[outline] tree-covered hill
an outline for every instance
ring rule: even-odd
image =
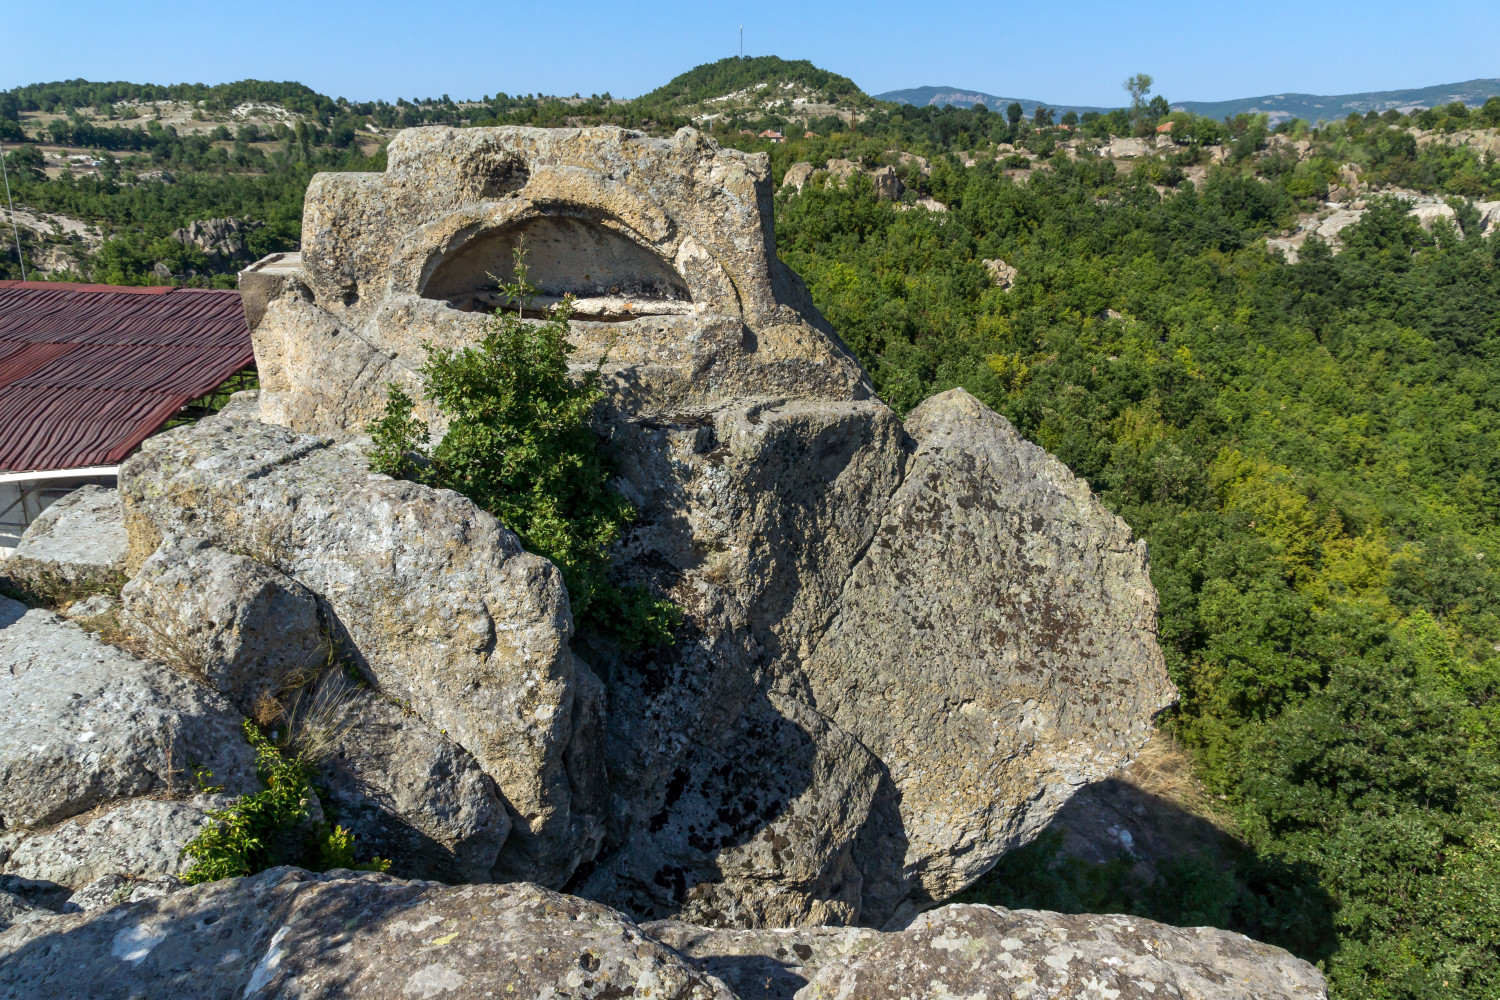
[[[1256,243],[1276,224],[1266,182],[1223,169],[1199,186],[1161,193],[1142,171],[1123,177],[1109,161],[1059,159],[1021,186],[995,165],[933,167],[929,191],[948,211],[899,210],[860,179],[847,187],[819,180],[778,199],[777,235],[783,259],[808,280],[816,303],[870,369],[882,394],[900,409],[962,384],[1067,463],[1148,541],[1161,607],[1161,641],[1183,701],[1165,723],[1189,747],[1207,789],[1233,817],[1241,844],[1226,870],[1192,855],[1171,860],[1145,881],[1126,863],[1091,868],[1058,855],[1051,840],[1009,857],[971,896],[1013,906],[1134,912],[1178,923],[1232,926],[1323,964],[1337,998],[1491,998],[1500,992],[1500,539],[1500,241],[1440,223],[1428,233],[1398,204],[1378,204],[1347,235],[1337,257],[1314,240],[1291,266]],[[981,261],[1000,258],[1019,269],[1012,289],[996,288]]]
[[[805,60],[788,61],[775,56],[731,57],[701,65],[676,77],[661,87],[638,99],[646,105],[668,105],[681,108],[692,107],[714,98],[789,85],[822,97],[825,103],[843,103],[853,106],[871,106],[874,102],[849,78],[822,69]]]

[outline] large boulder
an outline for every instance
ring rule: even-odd
[[[1197,1000],[1327,1000],[1325,981],[1316,968],[1284,951],[1234,933],[1210,928],[1177,928],[1134,917],[1115,915],[1071,915],[974,905],[953,905],[922,914],[905,930],[883,936],[856,955],[838,958],[822,967],[810,984],[796,994],[797,1000],[851,1000],[855,998],[900,997],[906,1000],[1009,1000],[1013,997],[1045,997],[1060,1000],[1161,1000],[1164,996]]]
[[[1075,790],[1125,764],[1150,735],[1150,719],[1176,697],[1155,640],[1156,595],[1149,582],[1145,548],[1059,461],[1022,438],[1008,422],[960,389],[927,400],[909,415],[905,426],[917,445],[901,485],[887,501],[879,530],[846,584],[832,622],[803,666],[818,708],[886,764],[898,792],[914,900],[941,900],[974,881],[1005,852],[1034,838]]]
[[[328,664],[331,648],[319,621],[316,601],[305,588],[273,569],[247,557],[226,552],[201,539],[172,535],[149,557],[121,593],[124,620],[153,655],[184,669],[228,696],[242,711],[254,715],[256,702],[308,681]]]
[[[501,789],[516,825],[506,843],[510,876],[559,884],[598,848],[602,803],[575,800],[565,759],[574,729],[575,701],[589,671],[570,651],[571,620],[561,576],[552,563],[523,551],[514,534],[460,495],[370,474],[362,448],[237,418],[210,419],[151,438],[120,469],[133,566],[140,566],[168,534],[196,537],[275,569],[316,595],[329,627],[389,698],[406,704],[470,753]]]
[[[455,997],[651,997],[663,1000],[735,1000],[724,984],[648,937],[627,919],[605,907],[526,884],[451,887],[343,871],[318,876],[282,867],[251,878],[224,880],[102,910],[20,921],[0,935],[0,997],[11,1000],[49,996],[86,996],[100,1000],[152,997],[156,1000],[240,1000],[245,997],[305,997],[356,996],[374,1000]]]
[[[122,582],[128,544],[117,490],[87,484],[48,506],[27,529],[13,552],[0,567],[13,586],[48,600],[66,599],[95,589],[118,589]]]
[[[257,789],[253,753],[241,731],[241,715],[223,697],[162,664],[139,659],[45,610],[27,610],[16,602],[0,598],[0,715],[8,721],[0,730],[0,827],[9,830],[53,824],[112,800],[158,793],[180,793],[195,789],[194,769],[206,768],[229,793]]]
[[[795,188],[799,192],[813,175],[815,168],[810,162],[802,161],[791,165],[784,174],[782,186]]]
[[[300,268],[285,275],[252,331],[260,376],[262,418],[307,432],[353,432],[379,416],[392,381],[419,395],[415,372],[425,359],[423,345],[460,346],[480,338],[488,310],[498,303],[496,278],[509,276],[516,247],[530,246],[529,277],[541,290],[543,304],[572,294],[580,356],[636,366],[637,383],[677,405],[755,394],[794,394],[839,399],[872,395],[867,377],[811,305],[805,285],[776,258],[770,225],[773,190],[767,156],[724,149],[690,128],[664,141],[619,128],[405,129],[390,142],[386,172],[317,174],[306,193]]]

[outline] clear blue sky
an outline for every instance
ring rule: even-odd
[[[985,3],[798,2],[621,4],[571,0],[484,3],[452,0],[155,3],[11,0],[0,44],[0,87],[77,77],[144,82],[222,82],[245,78],[298,80],[323,93],[355,99],[529,93],[638,95],[697,64],[736,53],[743,23],[746,53],[802,58],[850,77],[870,93],[928,84],[957,86],[1058,103],[1104,105],[1124,103],[1119,81],[1135,71],[1151,72],[1169,100],[1217,100],[1289,91],[1327,94],[1421,86],[1500,75],[1500,2],[1341,2],[1274,0],[1253,3],[1159,2]]]

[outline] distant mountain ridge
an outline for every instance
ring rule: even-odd
[[[1336,95],[1319,95],[1286,93],[1213,102],[1173,102],[1171,107],[1216,119],[1243,113],[1268,113],[1273,122],[1299,118],[1312,122],[1346,117],[1349,113],[1438,106],[1458,101],[1476,107],[1492,96],[1500,96],[1500,79],[1487,78],[1418,88]],[[967,108],[981,102],[992,110],[1002,110],[1012,102],[1019,102],[1028,117],[1038,105],[1065,111],[1106,111],[1110,108],[1057,104],[1029,99],[1005,97],[955,87],[925,86],[873,95],[879,100],[917,105],[950,105]]]
[[[1003,111],[1012,103],[1018,103],[1022,106],[1023,114],[1030,117],[1039,105],[1063,112],[1071,110],[1081,114],[1090,111],[1107,112],[1113,108],[1107,107],[1056,104],[1035,99],[999,96],[978,91],[946,86],[924,86],[872,95],[878,100],[921,106],[946,104],[969,109],[980,102],[993,111]]]

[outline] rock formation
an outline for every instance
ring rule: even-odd
[[[1176,928],[1129,916],[1070,915],[970,905],[953,905],[920,915],[905,931],[881,936],[860,953],[829,961],[797,995],[797,1000],[839,1000],[869,997],[992,998],[1027,997],[1151,1000],[1164,996],[1212,1000],[1319,1000],[1327,996],[1323,978],[1315,968],[1280,949],[1257,943],[1239,935],[1210,928]]]
[[[74,847],[108,828],[193,830],[204,804],[168,787],[174,763],[147,748],[137,718],[244,791],[251,750],[230,731],[242,712],[284,710],[290,728],[305,697],[325,706],[318,806],[396,864],[389,876],[288,870],[174,892],[168,863],[123,851],[153,889],[113,908],[99,901],[143,893],[96,864],[71,868],[79,915],[14,896],[15,925],[0,938],[0,995],[108,981],[110,990],[209,996],[333,989],[389,997],[504,989],[590,995],[733,996],[685,955],[741,956],[763,972],[788,940],[800,973],[769,977],[815,991],[905,975],[904,949],[930,954],[931,915],[902,937],[819,925],[903,928],[1036,834],[1077,789],[1128,762],[1174,694],[1155,643],[1155,602],[1143,546],[1068,470],[964,391],[943,393],[900,422],[774,254],[769,163],[683,130],[667,141],[615,129],[407,129],[391,143],[386,173],[318,175],[307,193],[303,254],[246,283],[263,389],[210,418],[151,438],[120,470],[128,584],[122,607],[92,601],[82,622],[116,615],[162,662],[140,659],[45,611],[14,608],[0,634],[0,694],[43,710],[0,749],[7,856],[36,878],[59,878]],[[524,244],[544,297],[577,297],[572,333],[580,368],[603,363],[607,394],[594,419],[637,516],[616,548],[616,576],[669,596],[684,612],[673,646],[626,654],[600,635],[576,632],[559,570],[464,496],[370,473],[364,428],[394,382],[419,397],[423,344],[460,346],[478,338],[516,246]],[[1055,967],[1057,933],[1125,937],[1111,918],[1025,917],[1033,931],[995,929],[1014,914],[956,907],[986,963],[1026,941],[1015,968]],[[1217,962],[1218,931],[1177,948],[1181,963]],[[1170,956],[1137,978],[1180,988],[1189,981]],[[121,747],[115,758],[78,751],[85,734]],[[105,733],[94,721],[108,704],[130,724]],[[669,921],[647,936],[619,913]],[[111,809],[65,830],[51,827],[97,805]],[[859,961],[874,947],[894,956],[876,972]],[[342,664],[317,678],[316,653]],[[397,876],[479,884],[452,888]]]
[[[262,379],[260,420],[215,420],[153,440],[121,472],[133,569],[166,537],[186,534],[253,557],[308,589],[379,688],[449,734],[499,785],[513,824],[496,876],[537,879],[650,916],[749,926],[883,921],[956,891],[1037,830],[1076,787],[1125,762],[1171,694],[1153,638],[1154,603],[1142,552],[1061,465],[1034,457],[1005,421],[964,396],[933,404],[936,445],[908,435],[774,253],[766,158],[722,150],[690,129],[665,142],[614,129],[417,129],[395,139],[384,175],[320,174],[308,192],[300,271],[281,268],[253,331]],[[574,336],[581,365],[605,353],[610,399],[597,418],[617,463],[618,485],[641,514],[620,546],[619,577],[667,592],[687,613],[675,648],[624,658],[594,636],[574,637],[559,579],[490,517],[460,497],[367,476],[357,434],[397,382],[420,398],[421,345],[472,343],[517,245],[530,247],[531,276],[546,297],[576,296]],[[923,603],[948,609],[951,644],[925,641],[935,621],[900,610],[920,590]],[[948,605],[954,571],[983,573],[984,591]],[[935,778],[970,805],[928,801],[916,787]],[[973,540],[970,554],[942,553],[954,530]],[[1106,710],[1072,711],[1069,697],[1096,698]],[[894,717],[882,706],[900,691],[913,696]],[[974,720],[939,730],[933,712]],[[890,624],[860,640],[869,616]]]
[[[165,665],[142,661],[46,611],[28,610],[14,601],[0,597],[0,664],[0,714],[8,721],[0,730],[0,829],[10,832],[45,827],[119,799],[194,787],[193,767],[205,767],[231,792],[254,788],[253,752],[240,733],[240,714],[222,697]]]

